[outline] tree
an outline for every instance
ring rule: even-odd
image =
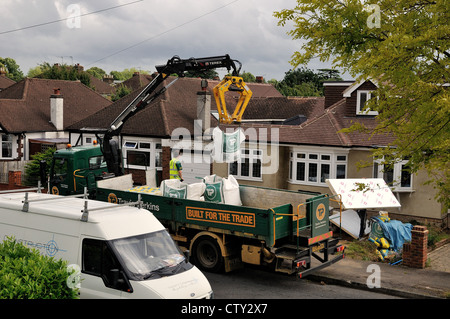
[[[408,165],[412,173],[425,169],[437,191],[437,199],[443,203],[443,212],[450,208],[450,100],[448,88],[450,77],[449,65],[450,25],[450,13],[447,0],[422,1],[400,0],[379,0],[375,6],[364,0],[298,0],[294,9],[285,9],[274,13],[280,27],[292,22],[295,26],[287,33],[295,40],[302,40],[301,50],[294,53],[291,62],[294,67],[304,64],[317,57],[324,62],[332,59],[333,67],[342,68],[358,80],[370,79],[376,82],[378,87],[374,97],[368,101],[367,107],[378,112],[376,129],[370,131],[371,134],[386,133],[392,134],[396,139],[392,144],[374,151],[374,156],[388,158],[393,162],[408,158]],[[355,123],[350,130],[369,131],[366,127],[360,123]]]
[[[41,160],[46,162],[46,169],[45,176],[48,176],[50,171],[50,164],[53,158],[53,155],[56,150],[55,148],[49,148],[43,152],[38,152],[31,156],[32,160],[28,162],[25,166],[25,182],[24,180],[25,185],[37,187],[36,186],[41,177],[40,164]],[[46,185],[41,185],[44,186]]]
[[[127,95],[132,91],[130,88],[125,85],[122,84],[118,85],[115,91],[111,96],[111,100],[114,102]]]
[[[104,75],[106,75],[106,72],[102,69],[98,67],[92,67],[87,70],[86,71],[86,72],[95,77],[101,80],[103,79]]]
[[[1,58],[0,56],[0,67],[1,67],[5,68],[6,74],[7,77],[17,82],[21,81],[24,77],[22,71],[21,71],[19,66],[14,59],[10,58]]]
[[[132,77],[134,73],[146,74],[150,74],[149,73],[148,71],[139,70],[133,67],[129,69],[125,69],[122,71],[112,71],[109,73],[113,76],[114,80],[123,81],[124,81],[131,78]]]
[[[75,81],[79,80],[80,82],[89,87],[90,87],[90,75],[85,71],[81,71],[75,66],[63,64],[61,65],[57,64],[51,65],[47,62],[45,62],[40,65],[41,73],[35,76],[38,78],[64,80]]]
[[[39,65],[33,68],[30,68],[27,74],[27,77],[30,78],[38,77],[43,71],[41,66]]]
[[[275,87],[285,96],[323,96],[323,83],[325,80],[336,79],[340,79],[339,75],[339,71],[335,70],[320,71],[319,73],[315,73],[313,70],[303,67],[293,70],[289,70],[285,75],[282,81],[276,83]]]
[[[244,82],[248,83],[252,83],[256,82],[256,78],[253,74],[249,72],[243,71],[243,72],[240,76],[242,77]]]

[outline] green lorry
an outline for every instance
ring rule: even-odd
[[[87,190],[89,197],[102,201],[120,203],[142,201],[142,207],[148,209],[163,223],[179,246],[189,250],[192,260],[199,268],[209,271],[229,271],[239,268],[245,263],[273,267],[274,270],[291,274],[296,272],[301,277],[321,268],[331,265],[344,257],[344,247],[338,244],[338,238],[333,238],[329,222],[329,197],[325,195],[315,196],[294,191],[239,185],[240,206],[188,199],[181,199],[148,193],[141,193],[134,191],[131,174],[109,178],[100,146],[77,146],[59,150],[54,153],[50,177],[50,189],[53,194],[68,195],[80,194]]]
[[[55,152],[49,178],[49,189],[53,194],[72,195],[83,193],[86,189],[90,198],[118,203],[137,202],[150,211],[163,223],[179,246],[189,250],[193,261],[202,269],[212,271],[230,271],[239,267],[244,263],[273,267],[277,271],[304,276],[315,270],[328,266],[342,259],[344,247],[338,244],[338,239],[333,238],[329,223],[329,197],[324,195],[316,196],[283,190],[239,185],[238,191],[241,205],[171,197],[147,193],[138,193],[131,191],[133,182],[130,175],[123,175],[123,164],[119,146],[113,137],[118,136],[123,125],[127,120],[142,110],[174,83],[172,82],[160,89],[160,87],[169,74],[176,73],[181,76],[188,70],[202,71],[225,66],[236,77],[240,72],[240,63],[227,55],[223,56],[183,60],[176,56],[169,60],[166,65],[157,66],[158,74],[142,91],[114,120],[107,129],[93,129],[97,137],[103,136],[99,145],[68,147]]]
[[[189,250],[193,263],[203,270],[214,272],[221,271],[231,271],[241,267],[244,263],[271,267],[277,271],[304,277],[312,272],[335,263],[344,257],[344,247],[338,243],[338,239],[333,237],[329,222],[329,197],[325,195],[316,196],[293,191],[239,185],[239,195],[242,205],[234,205],[182,198],[163,196],[158,188],[151,188],[151,191],[140,192],[134,189],[131,174],[109,179],[99,180],[95,196],[99,200],[123,204],[134,202],[153,213],[163,224],[181,248]]]

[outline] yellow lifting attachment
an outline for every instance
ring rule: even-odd
[[[217,85],[213,89],[214,96],[218,110],[219,118],[219,122],[229,124],[235,122],[241,122],[242,116],[252,95],[252,92],[243,80],[242,77],[232,76],[225,76],[223,80]],[[225,93],[228,91],[236,91],[240,92],[239,100],[232,115],[230,116],[227,111],[226,107],[225,98]]]

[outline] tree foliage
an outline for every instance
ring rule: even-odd
[[[0,244],[0,299],[76,299],[78,296],[78,289],[69,288],[67,284],[67,280],[71,274],[67,270],[67,262],[49,257],[41,255],[38,250],[34,249],[33,250],[18,242],[13,238],[8,238]]]
[[[437,198],[443,203],[444,212],[450,207],[450,113],[448,84],[450,79],[449,63],[450,53],[450,13],[447,0],[422,1],[400,0],[381,0],[372,5],[373,1],[355,0],[298,0],[295,8],[282,10],[274,13],[281,26],[293,25],[288,33],[293,39],[302,41],[301,49],[293,54],[291,64],[295,66],[305,64],[317,57],[323,62],[331,60],[334,67],[341,68],[359,80],[371,79],[379,86],[374,97],[367,103],[367,107],[378,112],[376,129],[370,131],[371,134],[390,133],[396,138],[392,144],[376,150],[373,156],[391,158],[394,162],[408,157],[410,170],[415,173],[420,169],[425,169],[438,192]],[[355,123],[351,130],[368,130],[360,123]]]
[[[111,96],[111,100],[114,102],[127,95],[132,91],[130,88],[125,85],[121,83],[116,88],[114,92]]]
[[[43,62],[40,66],[41,73],[35,76],[38,78],[51,79],[63,80],[76,81],[78,80],[86,86],[90,87],[90,75],[85,71],[80,70],[75,66],[64,64],[61,65],[59,64],[50,65],[48,62]]]
[[[36,187],[40,178],[40,162],[46,162],[46,167],[45,176],[48,176],[53,157],[53,155],[56,150],[55,148],[49,148],[43,152],[38,152],[31,156],[32,160],[28,162],[25,166],[25,179],[24,184],[30,186]],[[46,185],[41,185],[44,186]]]
[[[134,67],[133,67],[129,69],[125,69],[122,71],[111,71],[110,74],[111,75],[113,76],[114,80],[123,81],[130,79],[133,75],[135,73],[145,74],[149,74],[149,72],[144,70],[139,70]]]
[[[95,77],[101,80],[103,79],[104,75],[106,75],[106,71],[98,67],[92,67],[88,69],[87,68],[86,72]]]
[[[310,69],[303,67],[286,72],[284,78],[280,82],[276,82],[275,86],[279,92],[286,96],[323,96],[323,82],[328,80],[341,80],[338,70],[322,69],[317,73]]]
[[[19,66],[14,59],[10,58],[9,57],[5,58],[0,57],[0,67],[4,68],[6,72],[6,76],[11,79],[17,82],[21,81],[22,80],[24,76]]]

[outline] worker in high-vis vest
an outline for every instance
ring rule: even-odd
[[[183,181],[182,172],[182,165],[180,160],[179,159],[180,156],[182,155],[180,150],[174,150],[173,153],[173,157],[169,165],[170,170],[169,175],[170,173],[170,179],[179,179],[182,181]]]

